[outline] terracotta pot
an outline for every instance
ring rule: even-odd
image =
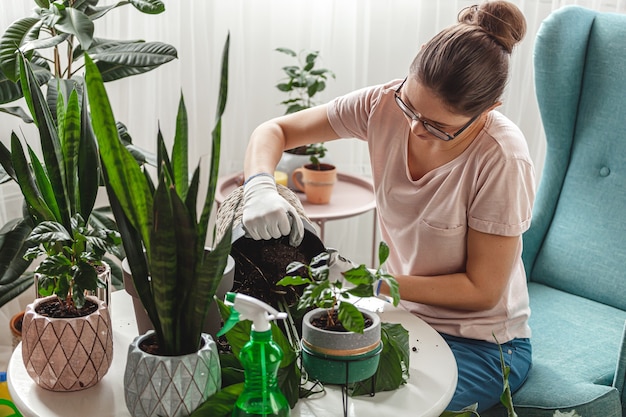
[[[25,311],[21,311],[23,312],[18,313],[11,318],[9,325],[12,336],[12,349],[13,351],[22,340],[22,322],[24,317]]]
[[[91,296],[85,297],[99,307],[96,311],[86,316],[71,318],[52,318],[41,315],[36,311],[38,304],[56,299],[56,295],[38,299],[27,306],[23,321],[22,340],[22,355],[25,367],[29,375],[40,387],[54,391],[76,391],[94,386],[107,373],[113,358],[113,348],[111,319],[107,305],[103,301]]]
[[[287,187],[293,191],[304,191],[297,188],[292,178],[293,171],[298,168],[310,163],[310,155],[302,154],[297,154],[286,151],[283,152],[280,160],[275,170],[285,172],[287,175]],[[320,162],[328,163],[329,164],[333,162],[326,155],[324,158],[320,158]]]
[[[178,356],[158,356],[143,351],[140,347],[142,341],[150,337],[154,332],[150,331],[143,335],[136,337],[130,346],[128,352],[124,380],[125,401],[130,414],[134,417],[160,416],[169,417],[187,416],[221,387],[221,371],[217,347],[210,335],[202,333],[202,347],[196,352],[191,354]]]
[[[123,280],[125,289],[130,296],[131,294],[139,334],[141,335],[146,333],[154,328],[134,286],[131,270],[127,259],[125,258],[122,262]],[[219,299],[223,299],[226,293],[231,290],[233,285],[235,272],[235,260],[229,255],[222,279],[215,294]],[[217,332],[221,329],[221,317],[217,305],[214,301],[209,307],[209,311],[203,329],[204,332],[210,334],[215,340]]]
[[[378,315],[364,310],[360,310],[364,315],[372,319],[373,323],[370,327],[366,328],[362,334],[351,332],[339,332],[319,328],[312,325],[311,321],[315,318],[327,313],[326,309],[317,308],[305,314],[303,319],[302,342],[302,363],[310,378],[316,379],[322,383],[337,384],[345,384],[364,380],[372,376],[377,370],[382,349],[380,319]]]
[[[328,204],[331,198],[333,187],[337,180],[337,173],[336,169],[333,165],[322,163],[319,170],[316,165],[308,164],[294,170],[292,174],[293,181],[297,188],[305,192],[308,202],[312,204]]]

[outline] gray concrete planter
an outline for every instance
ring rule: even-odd
[[[373,324],[364,330],[363,334],[348,332],[338,332],[317,328],[310,323],[312,319],[326,313],[325,309],[318,308],[307,313],[303,319],[302,350],[302,360],[304,368],[310,377],[329,384],[345,384],[364,380],[372,376],[377,370],[382,349],[381,334],[381,325],[379,315],[363,310],[359,310],[365,315],[372,319]]]
[[[195,353],[179,356],[160,356],[147,353],[140,349],[141,342],[152,335],[152,330],[147,333],[136,337],[129,347],[124,378],[124,386],[126,406],[133,417],[147,417],[151,416],[174,417],[187,416],[192,412],[210,396],[219,390],[221,386],[221,371],[218,354],[217,347],[211,336],[205,333],[202,334],[202,348]]]

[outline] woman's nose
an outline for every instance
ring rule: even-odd
[[[424,125],[420,120],[412,119],[410,121],[410,128],[413,133],[417,136],[422,135],[429,132],[425,129]]]

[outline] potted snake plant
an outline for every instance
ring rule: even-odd
[[[85,298],[86,291],[96,292],[99,287],[106,287],[110,279],[110,267],[102,261],[106,252],[114,252],[121,242],[117,233],[105,228],[95,228],[89,225],[98,187],[99,165],[95,141],[85,120],[87,109],[85,100],[79,100],[77,91],[72,90],[66,102],[61,93],[57,101],[57,119],[53,118],[51,111],[37,83],[29,62],[20,55],[20,83],[35,123],[39,130],[43,158],[39,157],[29,145],[27,153],[15,132],[11,138],[11,150],[0,145],[0,162],[5,170],[20,187],[29,216],[36,224],[24,242],[26,260],[40,258],[41,262],[35,271],[42,285],[43,294],[51,297],[37,300],[27,307],[22,326],[22,355],[27,371],[37,384],[47,389],[64,391],[85,389],[97,383],[108,370],[112,359],[112,334],[107,304],[102,300]],[[64,366],[61,361],[71,362],[73,366]],[[49,365],[50,358],[54,358],[54,366]],[[82,324],[73,324],[74,320],[80,320]],[[82,327],[82,332],[72,331]]]
[[[173,148],[169,156],[160,131],[157,138],[158,170],[156,182],[136,163],[129,151],[121,144],[113,115],[100,72],[90,57],[86,56],[86,84],[92,116],[92,124],[98,142],[105,180],[112,209],[121,234],[135,288],[155,329],[136,338],[129,348],[124,379],[126,405],[132,416],[172,415],[187,415],[221,387],[221,372],[216,345],[210,336],[202,332],[202,327],[227,263],[231,242],[231,228],[210,251],[204,249],[218,175],[221,134],[221,117],[226,106],[229,37],[227,37],[223,53],[216,125],[212,135],[212,157],[207,190],[202,211],[198,219],[197,208],[200,174],[199,164],[189,182],[186,113],[181,99]],[[168,387],[164,389],[153,389],[149,387]]]

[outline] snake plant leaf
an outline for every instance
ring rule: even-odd
[[[71,228],[70,223],[70,213],[69,202],[67,198],[68,193],[66,187],[65,171],[62,163],[63,159],[62,149],[58,135],[56,126],[49,108],[42,93],[37,84],[31,68],[28,62],[23,55],[20,55],[20,80],[24,96],[33,115],[39,131],[41,147],[44,159],[47,174],[55,196],[60,215],[58,219],[66,228]]]
[[[75,212],[80,203],[80,191],[78,187],[78,172],[77,165],[81,139],[80,135],[81,131],[80,123],[81,123],[78,101],[78,97],[74,89],[70,95],[66,109],[64,109],[62,98],[60,95],[61,105],[57,107],[57,118],[59,125],[59,135],[62,147],[62,151],[64,156],[63,160],[65,165],[64,169],[66,174],[67,186],[69,201],[71,212]],[[88,215],[82,217],[88,219]]]
[[[207,191],[199,225],[198,242],[206,242],[207,230],[213,205],[219,172],[219,167],[221,140],[221,119],[226,106],[228,87],[228,61],[229,55],[230,33],[227,36],[223,49],[221,67],[220,86],[218,96],[218,103],[216,111],[216,124],[212,132],[212,153]]]
[[[101,77],[95,64],[89,55],[85,55],[86,69],[86,83],[94,133],[99,143],[100,155],[104,165],[118,166],[122,169],[108,170],[109,180],[122,208],[128,217],[131,224],[141,235],[147,252],[150,252],[150,231],[152,227],[153,206],[152,195],[145,181],[144,174],[132,156],[119,140],[117,128],[109,100]]]
[[[12,164],[15,174],[15,178],[30,209],[30,211],[36,221],[52,220],[56,219],[55,215],[46,203],[41,193],[31,172],[30,167],[21,144],[17,136],[12,132],[11,139],[11,146]]]
[[[26,17],[13,22],[7,29],[0,39],[0,68],[7,78],[12,81],[17,81],[19,77],[19,67],[17,51],[24,41],[33,27],[40,22],[40,19],[35,17]]]
[[[193,173],[191,181],[187,189],[187,195],[185,200],[185,204],[189,212],[191,217],[195,219],[197,218],[197,199],[199,190],[200,172],[200,166],[197,166]]]
[[[172,168],[177,191],[182,200],[186,200],[189,186],[188,169],[188,122],[187,113],[182,93],[179,100],[173,149],[172,150]]]
[[[175,218],[172,209],[173,202],[169,191],[162,174],[154,196],[154,214],[155,226],[150,237],[152,243],[149,257],[151,265],[150,270],[155,305],[158,313],[163,334],[163,340],[159,341],[160,346],[164,354],[171,355],[178,351],[180,339],[177,335],[176,316],[176,305],[183,300],[177,299],[177,281],[171,278],[177,276],[177,248],[175,236],[176,232]]]
[[[144,13],[151,14],[159,14],[165,11],[165,6],[161,0],[129,0],[130,3],[138,10]]]
[[[35,183],[40,194],[47,207],[50,209],[54,216],[54,221],[61,221],[61,216],[54,191],[51,183],[46,171],[41,162],[30,146],[27,146],[30,159],[32,172],[34,173]]]
[[[82,93],[80,116],[81,117],[80,124],[78,161],[76,174],[79,184],[77,188],[78,192],[77,200],[79,204],[76,211],[80,213],[84,219],[88,219],[93,212],[93,208],[96,202],[100,178],[100,170],[93,167],[99,167],[99,157],[96,140],[94,136],[90,121],[88,109],[88,104],[86,95]],[[106,229],[112,229],[110,226]]]

